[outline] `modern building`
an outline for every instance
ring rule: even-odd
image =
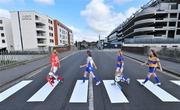
[[[14,50],[13,44],[12,33],[11,26],[11,22],[9,18],[0,17],[0,51],[10,51]]]
[[[34,11],[15,11],[11,12],[11,18],[12,28],[14,43],[14,49],[20,51],[26,50],[27,51],[46,51],[50,48],[48,47],[53,47],[55,46],[54,39],[54,22],[52,18],[48,16],[40,14]]]
[[[120,44],[130,46],[146,46],[175,47],[180,47],[180,0],[152,0],[143,6],[135,13],[129,18],[112,31],[107,37],[108,42],[116,44]]]
[[[70,29],[62,23],[57,20],[54,20],[54,33],[55,37],[54,35],[55,39],[55,45],[56,47],[61,46],[59,47],[66,46],[72,46],[73,44],[73,34],[71,29]]]

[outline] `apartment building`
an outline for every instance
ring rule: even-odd
[[[14,50],[13,44],[12,33],[11,27],[11,23],[9,18],[0,17],[0,51],[10,51]]]
[[[58,46],[56,47],[61,46],[59,47],[66,46],[72,46],[73,44],[73,34],[71,29],[70,29],[62,23],[57,20],[54,20],[54,28],[55,42],[55,46]]]
[[[160,46],[160,47],[164,46],[169,47],[180,47],[180,1],[178,0],[150,0],[148,3],[143,6],[135,13],[129,18],[112,31],[107,37],[108,42],[118,44],[133,46]]]
[[[12,11],[11,14],[11,16],[12,30],[14,42],[14,49],[20,51],[26,50],[26,51],[30,50],[31,51],[47,51],[49,47],[54,47],[54,22],[52,18],[48,16],[40,14],[34,11]]]

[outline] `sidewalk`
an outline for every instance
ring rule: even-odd
[[[175,74],[179,76],[180,76],[180,63],[177,63],[165,60],[161,59],[160,59],[162,67],[163,67],[163,69],[167,70],[167,71]],[[143,61],[147,60],[147,56],[137,54],[126,52],[124,54],[129,57],[136,59],[140,61],[141,61],[145,62]]]
[[[41,59],[28,63],[24,64],[25,65],[16,66],[16,67],[1,71],[0,72],[0,87],[9,82],[15,80],[13,79],[18,79],[18,78],[28,74],[29,73],[40,68],[49,64],[49,56],[48,56],[46,57],[45,57]],[[68,51],[66,52],[60,53],[59,58],[61,59],[66,56],[75,52],[76,51]]]

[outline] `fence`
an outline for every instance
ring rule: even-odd
[[[19,51],[15,51],[11,52],[3,51],[4,52],[0,52],[0,68],[2,68],[6,66],[18,63],[29,61],[37,59],[44,57],[48,55],[48,52],[35,52],[25,51],[21,52]]]

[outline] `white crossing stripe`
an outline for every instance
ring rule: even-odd
[[[180,86],[180,81],[174,80],[170,80],[170,81],[179,86]]]
[[[6,90],[1,93],[0,94],[0,102],[4,101],[6,99],[21,89],[33,81],[31,80],[24,80],[26,81],[22,81],[13,86]]]
[[[54,84],[53,85],[53,86],[48,83],[48,82],[34,94],[27,102],[43,102],[53,90],[58,84],[60,82],[55,80]]]
[[[111,103],[129,103],[129,102],[126,97],[121,90],[117,85],[110,85],[115,81],[113,80],[103,80],[105,87],[110,99]]]
[[[158,86],[154,84],[150,81],[149,81],[147,82],[143,85],[143,86],[149,90],[150,91],[162,101],[165,102],[180,102],[180,100],[179,100],[169,93],[162,89]],[[143,79],[137,79],[138,82],[141,83],[145,80]]]
[[[88,89],[88,81],[86,80],[84,84],[83,81],[84,80],[77,80],[76,84],[71,97],[69,102],[72,103],[87,103]]]

